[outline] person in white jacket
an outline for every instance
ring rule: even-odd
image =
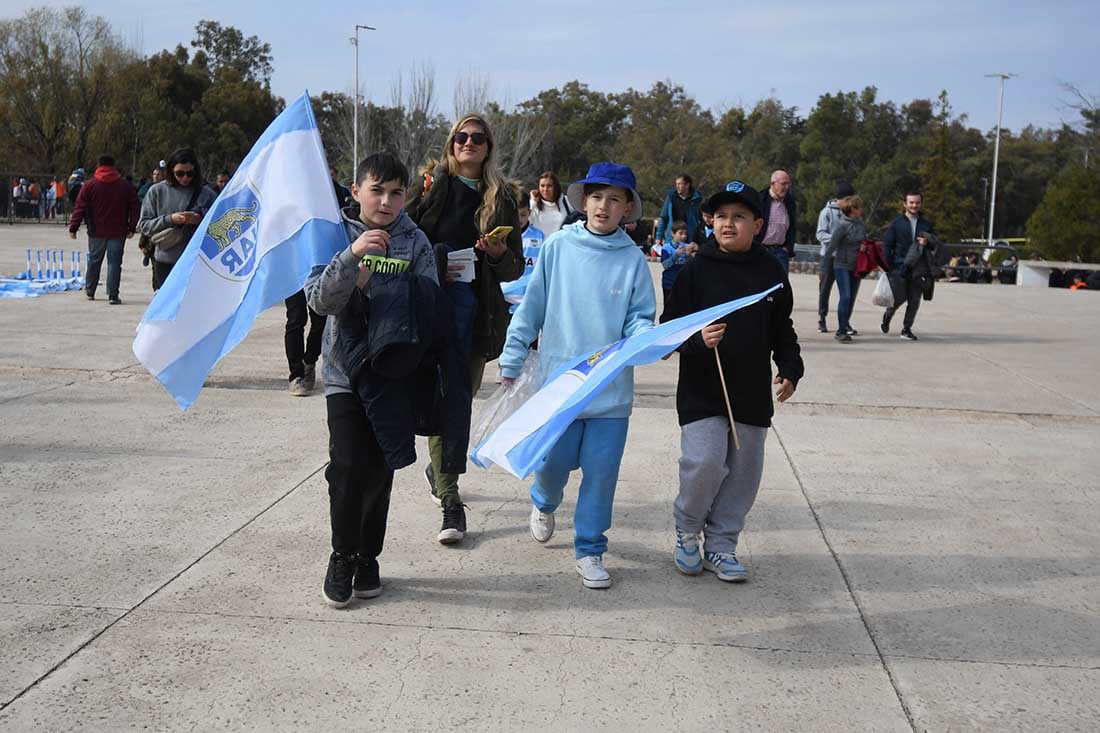
[[[562,228],[565,218],[574,210],[563,193],[559,180],[552,171],[544,171],[539,178],[538,187],[531,192],[530,199],[530,224],[548,237]]]

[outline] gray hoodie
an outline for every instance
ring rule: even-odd
[[[851,271],[855,270],[859,249],[863,239],[866,238],[865,226],[862,219],[850,217],[841,212],[838,220],[833,226],[830,240],[827,249],[826,257],[832,257],[834,267]]]
[[[326,395],[352,392],[347,358],[359,345],[358,340],[365,335],[364,316],[354,296],[362,258],[353,255],[350,244],[325,265],[315,265],[304,287],[309,307],[319,314],[333,317],[328,319],[323,336],[322,351],[323,358],[322,375]],[[372,266],[361,293],[369,300],[372,284],[371,274],[376,270],[390,272],[411,272],[438,282],[437,267],[432,247],[427,237],[403,211],[386,230],[391,234],[386,255],[372,258]],[[344,210],[344,223],[348,241],[352,242],[369,227],[353,214],[358,209],[354,208]]]
[[[833,228],[841,216],[841,212],[837,203],[838,199],[831,199],[821,211],[819,215],[816,233],[817,239],[821,245],[820,254],[823,258],[827,256],[828,250]]]
[[[172,186],[166,181],[161,181],[149,188],[142,202],[141,211],[138,228],[142,235],[149,237],[160,231],[180,226],[172,223],[170,218],[173,213],[186,211],[194,191],[194,187]],[[191,210],[203,213],[211,207],[216,197],[213,191],[203,185]],[[153,257],[159,262],[176,263],[186,246],[182,245],[168,250],[163,250],[158,246]],[[196,227],[187,225],[188,235],[193,234]]]

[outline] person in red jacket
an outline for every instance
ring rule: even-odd
[[[107,290],[110,305],[122,304],[119,293],[124,245],[124,240],[134,235],[140,212],[140,205],[135,187],[123,178],[115,166],[115,159],[109,155],[101,155],[98,160],[94,176],[82,186],[76,199],[69,225],[70,238],[74,239],[82,221],[87,225],[89,246],[86,273],[86,296],[93,301],[104,256],[108,263]]]

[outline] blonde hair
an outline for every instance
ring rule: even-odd
[[[436,168],[447,174],[457,175],[459,165],[453,151],[455,136],[463,126],[471,122],[479,124],[487,138],[488,152],[483,164],[480,187],[483,201],[477,211],[479,230],[483,233],[490,231],[493,223],[506,199],[513,196],[511,189],[493,162],[494,139],[489,125],[482,116],[475,114],[467,114],[459,119],[452,127],[445,144],[442,156]]]
[[[863,199],[857,195],[853,195],[841,199],[837,202],[838,206],[845,215],[850,215],[854,209],[858,209],[862,210],[864,207]]]

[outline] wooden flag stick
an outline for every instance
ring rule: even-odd
[[[718,370],[726,405],[730,423],[730,428],[733,434],[734,444],[736,450],[740,449],[739,441],[735,426],[735,423],[727,387],[717,346],[713,350],[715,354]]]

